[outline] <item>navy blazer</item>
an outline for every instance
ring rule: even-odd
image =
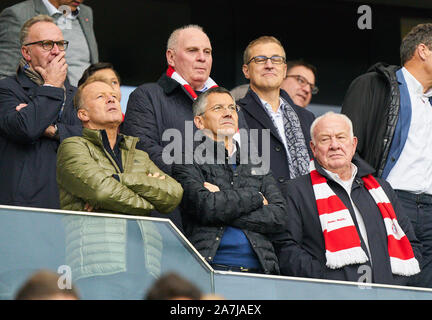
[[[81,134],[82,126],[73,105],[73,98],[76,88],[65,82],[66,92],[66,99],[63,110],[61,110],[65,94],[63,89],[49,86],[39,86],[28,78],[21,70],[17,75],[0,80],[0,174],[2,181],[0,188],[0,204],[14,205],[58,209],[59,207],[59,194],[56,179],[56,153],[60,142],[67,137]],[[44,137],[44,130],[52,124],[57,124],[60,140]],[[15,109],[21,102],[28,105],[19,111]]]
[[[286,195],[286,183],[290,178],[288,163],[287,161],[288,157],[283,142],[280,137],[278,131],[273,122],[263,107],[259,98],[253,90],[249,89],[245,97],[239,100],[237,104],[241,107],[249,129],[270,129],[270,169],[280,188],[284,195]],[[298,116],[301,124],[302,131],[304,135],[306,144],[310,157],[312,157],[312,152],[309,145],[310,139],[310,127],[315,118],[313,113],[303,108],[296,105],[285,91],[281,89],[280,96],[291,105]],[[258,155],[262,157],[263,142],[262,139],[262,130],[258,131],[258,141],[256,142],[258,149]]]

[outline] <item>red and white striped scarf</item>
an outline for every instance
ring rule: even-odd
[[[168,66],[168,68],[166,72],[166,75],[181,84],[185,89],[192,97],[194,100],[198,97],[195,91],[186,80],[183,79],[175,70],[172,66]],[[208,89],[213,87],[217,87],[218,85],[209,77],[206,81],[203,87]]]
[[[320,220],[325,242],[326,251],[327,267],[334,269],[340,268],[346,265],[363,263],[369,260],[361,247],[359,235],[352,219],[349,211],[338,196],[332,190],[327,183],[327,179],[318,172],[315,167],[313,159],[310,164],[310,174],[317,205]],[[381,213],[387,233],[388,251],[390,258],[392,273],[405,276],[410,276],[420,272],[419,264],[415,257],[410,243],[403,230],[399,225],[392,205],[385,192],[373,176],[370,174],[362,178],[365,186],[375,201]]]

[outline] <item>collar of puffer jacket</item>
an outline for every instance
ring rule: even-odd
[[[103,148],[102,134],[102,130],[96,130],[85,128],[83,128],[82,136],[94,144],[99,146]],[[130,150],[132,146],[136,144],[135,140],[136,141],[140,140],[137,137],[127,136],[119,133],[123,138],[119,145],[122,149]]]

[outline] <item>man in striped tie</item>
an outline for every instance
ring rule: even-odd
[[[421,246],[414,233],[412,227],[391,186],[385,180],[373,177],[374,169],[355,154],[357,139],[353,134],[351,121],[344,115],[329,112],[318,118],[311,125],[311,137],[310,146],[314,156],[310,163],[308,174],[288,182],[288,214],[290,223],[286,235],[275,242],[279,255],[281,270],[284,275],[340,280],[390,284],[407,285],[420,271],[419,264],[421,256],[420,250]]]

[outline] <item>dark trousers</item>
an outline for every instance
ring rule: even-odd
[[[400,190],[396,190],[400,202],[404,208],[406,214],[409,218],[412,224],[416,236],[422,245],[422,255],[421,272],[414,280],[411,284],[416,286],[423,287],[432,288],[432,196],[424,194],[415,194]]]

